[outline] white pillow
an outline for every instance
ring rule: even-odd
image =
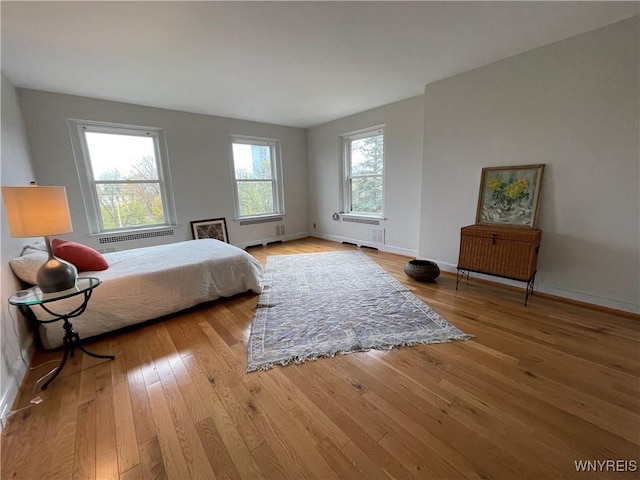
[[[21,254],[21,255],[25,255],[38,251],[42,251],[47,252],[46,244],[43,242],[36,242],[34,243],[25,245]]]
[[[9,264],[12,270],[17,277],[24,282],[31,285],[36,285],[36,278],[37,270],[48,260],[48,256],[47,252],[39,250],[28,250],[32,252],[10,260]]]

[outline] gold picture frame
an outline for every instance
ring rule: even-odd
[[[535,228],[538,213],[539,199],[545,164],[537,164],[533,165],[527,165],[496,167],[486,167],[482,169],[481,180],[476,217],[476,224],[508,226],[526,228]]]

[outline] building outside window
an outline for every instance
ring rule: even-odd
[[[70,121],[77,165],[80,176],[85,204],[92,233],[100,233],[175,225],[175,211],[168,179],[168,161],[161,130],[90,122]]]
[[[343,187],[344,211],[349,214],[371,216],[384,216],[384,174],[385,152],[384,127],[375,127],[349,134],[343,136],[343,162],[344,178]]]
[[[284,214],[279,158],[279,140],[232,136],[231,141],[231,149],[233,177],[235,186],[234,193],[234,198],[236,210],[236,218]]]

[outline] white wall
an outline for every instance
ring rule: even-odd
[[[308,213],[306,188],[307,176],[305,142],[305,131],[301,129],[141,106],[26,89],[18,89],[35,171],[39,182],[44,185],[66,185],[75,232],[63,236],[100,249],[96,236],[88,236],[89,230],[66,120],[72,118],[161,128],[165,130],[178,223],[175,236],[130,241],[108,245],[123,249],[191,239],[190,221],[225,217],[231,244],[243,246],[276,239],[274,223],[246,226],[241,226],[234,219],[232,178],[228,138],[230,134],[281,139],[286,214],[284,218],[285,235],[282,239],[308,235]]]
[[[424,112],[422,95],[311,128],[307,132],[307,154],[309,177],[309,230],[312,235],[339,241],[350,241],[376,247],[384,250],[413,256],[417,255],[419,232],[423,121]],[[349,224],[332,220],[332,213],[343,211],[340,201],[341,135],[381,124],[386,125],[385,136],[385,219],[380,225],[385,231],[385,245],[378,245],[370,241],[370,226]]]
[[[0,197],[1,209],[1,233],[0,266],[2,301],[0,316],[0,413],[4,413],[6,408],[10,408],[15,398],[20,384],[26,372],[26,364],[22,361],[29,362],[32,355],[32,339],[25,320],[14,307],[8,304],[8,297],[23,287],[12,273],[8,264],[8,260],[21,254],[22,248],[29,240],[12,238],[9,232],[3,203]],[[2,185],[24,185],[35,179],[31,166],[23,122],[14,85],[2,74],[1,79],[1,119],[0,178]]]
[[[538,266],[537,284],[540,290],[579,300],[640,313],[640,263],[639,54],[639,16],[619,23],[559,42],[468,72],[427,85],[425,89],[424,152],[421,226],[419,254],[453,270],[457,263],[460,226],[474,224],[481,168],[491,166],[546,163],[537,228],[543,231]]]

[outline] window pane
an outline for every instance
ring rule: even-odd
[[[351,182],[351,211],[363,213],[382,213],[382,177],[367,177],[365,178],[353,178]]]
[[[384,145],[384,135],[381,134],[350,141],[351,151],[351,174],[354,176],[358,175],[375,174],[381,175],[383,171]]]
[[[154,146],[154,138],[147,136],[139,136],[92,132],[85,132],[85,136],[93,174],[95,180],[118,180],[122,179],[133,180],[158,180],[157,164]]]
[[[233,155],[236,180],[245,179],[272,179],[271,154],[271,150],[270,146],[264,145],[252,145],[233,143]]]
[[[156,225],[165,223],[165,219],[159,184],[155,183],[128,183],[126,184],[100,184],[96,185],[99,203],[104,229],[110,229]]]
[[[274,200],[273,183],[270,181],[237,181],[238,194],[239,212],[240,216],[266,214],[275,213],[274,208]]]

